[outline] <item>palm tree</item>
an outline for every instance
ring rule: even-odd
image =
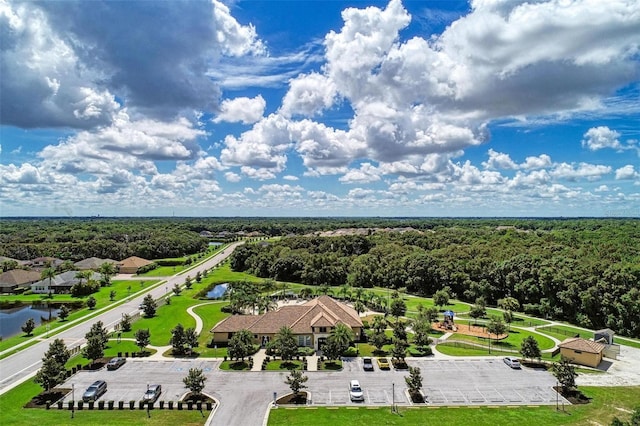
[[[271,311],[276,309],[277,308],[277,304],[268,296],[262,296],[258,298],[257,302],[258,312],[261,313]]]
[[[365,291],[362,287],[356,287],[355,292],[355,296],[356,300],[363,300],[364,295]]]
[[[312,289],[308,287],[305,287],[301,289],[299,293],[299,297],[306,299],[310,298],[313,294],[313,290]]]
[[[79,284],[82,285],[83,280],[85,279],[88,281],[91,277],[93,272],[86,270],[84,271],[79,271],[75,274],[75,278],[79,280]]]
[[[98,269],[98,272],[101,274],[102,278],[101,282],[106,286],[110,285],[111,281],[111,277],[115,275],[117,271],[115,265],[110,262],[103,262]]]
[[[343,323],[337,323],[333,329],[330,334],[330,338],[341,347],[348,348],[351,343],[354,339],[354,334],[351,328]]]
[[[339,293],[342,297],[342,298],[346,300],[350,298],[351,294],[351,286],[347,284],[343,284],[345,285],[340,286]]]
[[[49,268],[44,269],[41,273],[41,279],[43,280],[48,278],[49,282],[49,291],[51,292],[52,283],[52,279],[56,276],[56,272],[54,268],[49,267]]]

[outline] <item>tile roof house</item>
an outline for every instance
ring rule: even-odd
[[[51,267],[55,268],[63,264],[63,260],[57,258],[51,257],[38,257],[31,260],[27,263],[32,267],[37,268],[44,268]]]
[[[136,274],[139,268],[152,264],[153,262],[136,256],[132,256],[117,263],[119,269],[119,273],[124,274]]]
[[[253,333],[255,342],[264,346],[272,340],[281,327],[290,326],[298,341],[298,345],[313,347],[318,350],[337,323],[343,323],[352,329],[356,338],[360,338],[363,328],[363,324],[357,312],[349,306],[335,300],[328,296],[321,296],[301,305],[289,306],[284,306],[275,311],[268,312],[261,315],[234,315],[226,318],[218,323],[212,330],[214,343],[225,343],[239,330],[246,329]]]
[[[36,271],[17,269],[13,269],[0,274],[0,293],[13,293],[16,288],[29,285],[40,280],[41,278],[41,272]]]
[[[562,357],[567,359],[573,363],[589,366],[594,368],[598,366],[602,360],[604,350],[606,346],[603,344],[589,340],[584,339],[577,337],[566,339],[558,345]]]
[[[31,284],[31,289],[33,293],[47,294],[50,292],[56,294],[69,292],[72,286],[80,282],[80,279],[75,277],[78,271],[67,271],[57,275],[50,280],[46,278]],[[102,277],[97,273],[93,273],[91,279],[97,281]]]
[[[79,270],[95,270],[99,269],[102,264],[107,263],[117,264],[116,260],[108,259],[102,259],[95,257],[91,257],[74,263],[74,266]]]

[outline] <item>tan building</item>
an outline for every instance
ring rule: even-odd
[[[603,344],[589,340],[575,337],[566,339],[558,345],[562,357],[567,359],[573,363],[596,368],[602,360],[605,347]]]
[[[133,256],[120,261],[117,265],[120,274],[136,274],[139,268],[152,264],[154,262],[135,256]]]
[[[337,323],[342,323],[350,327],[357,339],[361,336],[363,325],[358,314],[354,309],[327,296],[321,296],[301,305],[289,306],[283,306],[277,310],[260,315],[235,315],[228,317],[217,324],[212,330],[214,343],[227,343],[236,331],[246,329],[254,334],[254,342],[263,346],[270,342],[282,326],[290,326],[298,342],[298,346],[314,347],[317,351],[323,344]]]

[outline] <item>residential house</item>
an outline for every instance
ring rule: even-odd
[[[119,270],[119,273],[124,274],[136,274],[140,268],[149,265],[154,262],[135,256],[130,257],[125,259],[117,263],[117,266]]]
[[[34,283],[30,286],[33,293],[38,293],[45,294],[52,293],[56,294],[69,292],[72,286],[80,282],[80,278],[75,278],[79,271],[67,271],[57,275],[51,279],[47,278]],[[97,281],[99,281],[101,277],[99,273],[93,273],[90,279]]]
[[[39,269],[52,267],[56,268],[63,264],[63,260],[57,258],[51,257],[38,257],[33,259],[28,262],[28,265],[34,268],[39,268]]]
[[[33,283],[39,281],[41,278],[41,272],[36,271],[17,269],[13,269],[0,274],[0,293],[14,293],[17,288],[28,286]]]
[[[570,362],[596,368],[602,360],[605,347],[605,345],[594,341],[584,339],[577,337],[566,339],[558,345],[562,357],[568,359]]]
[[[98,270],[102,264],[106,263],[110,263],[115,265],[119,262],[111,259],[102,259],[95,257],[91,257],[74,263],[74,266],[79,270]]]
[[[255,343],[266,346],[283,326],[289,326],[296,337],[299,346],[312,347],[318,351],[337,324],[342,323],[350,327],[354,333],[355,338],[358,339],[363,331],[363,324],[357,312],[351,307],[328,296],[321,296],[300,305],[283,306],[276,310],[259,315],[235,315],[228,317],[217,324],[212,330],[214,343],[227,343],[234,333],[242,329],[246,329],[253,333]]]

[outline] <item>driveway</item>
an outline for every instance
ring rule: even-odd
[[[79,399],[86,388],[95,380],[107,380],[108,390],[101,400],[139,400],[146,389],[146,384],[162,384],[163,392],[158,400],[177,401],[186,391],[182,382],[190,367],[204,369],[207,380],[204,392],[216,398],[220,403],[212,424],[223,424],[262,425],[268,405],[272,402],[275,391],[278,397],[290,392],[288,386],[283,384],[288,372],[230,372],[218,370],[220,360],[152,360],[130,359],[123,367],[115,371],[80,372],[65,383],[64,388],[75,384],[75,398]],[[501,359],[465,359],[461,360],[411,360],[410,365],[421,368],[424,379],[423,390],[427,398],[427,405],[539,405],[556,403],[556,393],[551,389],[556,380],[547,371],[527,369],[514,370],[505,365]],[[401,405],[409,404],[404,378],[409,374],[392,370],[380,371],[376,366],[373,372],[363,372],[361,358],[345,360],[343,372],[306,372],[309,379],[307,383],[312,405],[351,406],[387,406],[394,402]],[[357,403],[349,401],[348,382],[352,379],[359,379],[365,394],[365,401]]]

